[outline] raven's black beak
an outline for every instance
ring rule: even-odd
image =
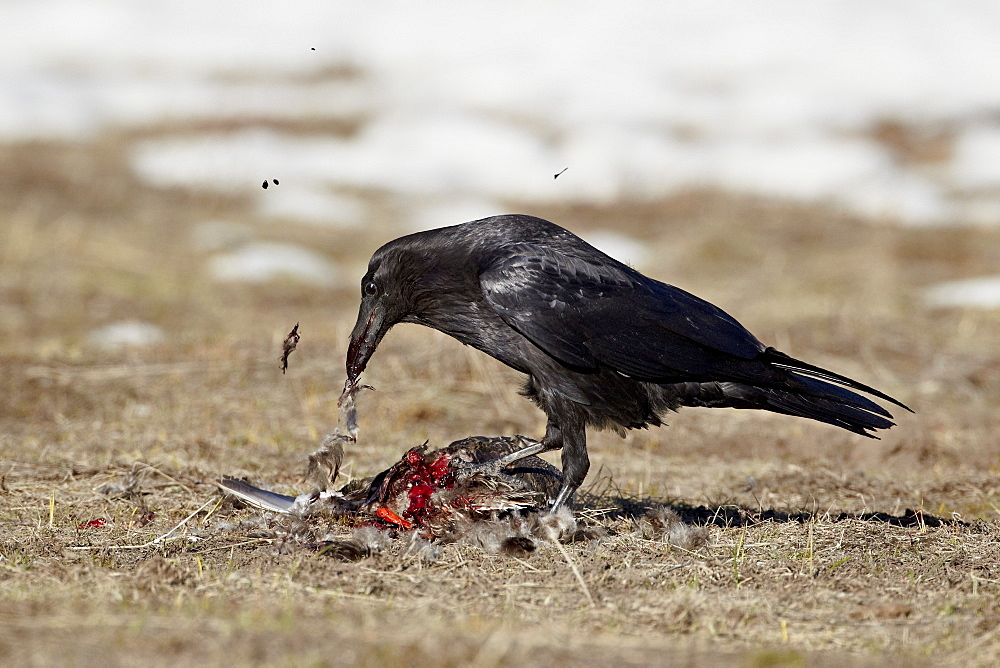
[[[355,384],[359,375],[364,371],[368,362],[385,332],[385,326],[386,320],[384,311],[376,305],[366,309],[363,303],[358,319],[351,335],[346,362],[346,368],[349,381],[351,385]]]

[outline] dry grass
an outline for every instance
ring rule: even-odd
[[[0,582],[0,659],[9,664],[100,663],[444,664],[448,665],[720,663],[763,665],[920,664],[987,665],[1000,653],[1000,487],[997,482],[1000,390],[1000,313],[926,310],[918,290],[932,281],[994,272],[1000,264],[1000,232],[985,230],[907,230],[850,219],[830,210],[698,192],[658,202],[532,211],[581,231],[614,225],[644,238],[661,258],[655,274],[724,306],[767,342],[885,389],[918,410],[878,442],[802,421],[752,413],[688,410],[673,417],[671,427],[620,438],[592,433],[593,470],[581,517],[607,530],[602,540],[547,546],[524,558],[496,556],[465,545],[448,545],[433,562],[381,553],[353,564],[278,545],[268,524],[249,511],[217,505],[213,479],[242,474],[279,491],[297,490],[308,454],[335,422],[347,330],[353,323],[357,287],[328,292],[286,282],[253,288],[212,284],[190,239],[192,226],[209,218],[246,221],[260,238],[303,242],[355,268],[395,230],[376,223],[366,232],[266,223],[238,198],[148,189],[125,169],[122,137],[109,136],[87,145],[27,145],[0,147]],[[470,434],[540,434],[542,416],[517,395],[518,375],[436,333],[403,326],[387,338],[365,378],[379,389],[361,400],[361,443],[347,454],[345,473],[361,477],[380,470],[425,438],[439,445]],[[635,518],[652,503],[665,503],[710,531],[711,544],[688,552],[654,539]],[[166,330],[167,342],[154,348],[108,352],[87,345],[89,330],[122,317],[145,318]],[[278,365],[281,339],[297,320],[303,337],[284,377]],[[167,539],[150,544],[207,503],[206,507]],[[391,210],[368,193],[377,211]]]

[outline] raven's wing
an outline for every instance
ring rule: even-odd
[[[506,323],[554,358],[579,370],[596,370],[600,364],[637,379],[666,382],[676,379],[691,379],[725,370],[727,360],[738,362],[758,356],[765,347],[726,312],[678,288],[649,279],[597,251],[570,255],[539,244],[520,244],[503,259],[486,268],[479,278],[485,298]]]

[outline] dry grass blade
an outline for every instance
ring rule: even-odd
[[[563,545],[557,539],[554,544],[568,565],[586,598],[591,608],[597,608],[596,603],[587,584],[572,558]]]

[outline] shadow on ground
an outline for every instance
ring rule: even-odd
[[[585,512],[587,508],[600,507],[605,509],[601,514],[602,518],[633,520],[643,517],[653,508],[665,507],[675,512],[685,524],[703,526],[715,526],[727,528],[752,526],[765,522],[786,522],[804,524],[815,521],[834,523],[852,520],[885,524],[898,527],[918,529],[947,526],[969,528],[975,524],[953,518],[943,518],[917,510],[907,508],[901,516],[883,512],[834,513],[828,512],[790,511],[771,508],[752,508],[737,504],[725,504],[712,507],[701,505],[696,506],[680,501],[671,501],[647,497],[639,498],[620,496],[596,496],[586,495],[577,502],[577,510]]]

